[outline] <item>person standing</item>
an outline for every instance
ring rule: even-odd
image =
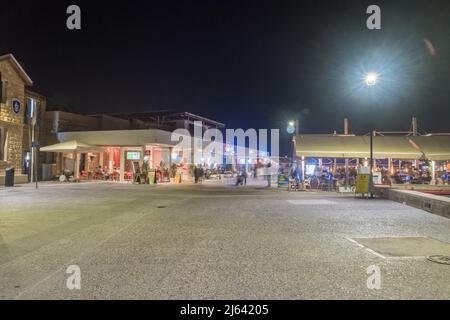
[[[194,179],[196,184],[198,183],[199,177],[199,169],[196,165],[194,168]]]

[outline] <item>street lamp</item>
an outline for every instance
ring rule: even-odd
[[[373,86],[377,84],[379,79],[379,74],[374,72],[370,72],[366,74],[364,78],[364,81],[367,86]]]
[[[375,131],[372,130],[370,133],[370,159],[369,186],[370,198],[373,198],[373,138]],[[378,82],[380,77],[378,73],[374,72],[369,72],[364,76],[364,80],[365,84],[369,87],[375,86]]]
[[[295,161],[296,147],[295,135],[296,133],[296,121],[292,120],[291,120],[287,122],[287,127],[286,129],[289,135],[292,135],[292,153],[291,155],[292,159],[292,163],[293,165]]]
[[[293,172],[297,172],[298,166],[296,159],[296,137],[299,133],[299,121],[298,119],[296,120],[292,120],[288,121],[286,131],[287,129],[288,134],[292,135],[292,152],[291,156],[292,156],[291,166],[292,170],[296,170]],[[304,164],[304,160],[302,157],[301,168],[301,182],[303,186],[304,177],[304,173],[305,169]],[[297,176],[296,173],[295,176]]]

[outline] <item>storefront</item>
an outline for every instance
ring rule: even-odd
[[[155,170],[156,179],[160,182],[169,182],[177,176],[182,181],[193,179],[193,170],[196,165],[203,169],[206,178],[223,174],[233,174],[244,171],[256,173],[257,168],[266,164],[268,157],[258,159],[258,151],[246,149],[247,157],[239,160],[233,147],[221,144],[210,156],[203,152],[208,143],[204,142],[203,149],[195,149],[203,154],[195,159],[192,146],[183,148],[178,145],[178,141],[171,141],[172,132],[156,129],[143,129],[141,130],[114,130],[92,131],[62,132],[58,134],[59,143],[47,146],[41,148],[41,152],[51,152],[60,154],[54,159],[60,159],[55,163],[57,175],[66,172],[73,175],[75,179],[104,180],[119,181],[123,182],[136,180],[136,175],[143,170]],[[186,140],[191,138],[187,135]]]
[[[41,152],[53,152],[60,153],[60,162],[55,164],[58,172],[71,171],[76,179],[106,179],[117,181],[133,181],[137,172],[144,167],[159,171],[159,181],[170,181],[170,168],[174,165],[179,166],[178,171],[186,170],[183,154],[190,150],[178,150],[174,148],[176,144],[170,140],[171,133],[163,130],[150,129],[148,130],[123,130],[64,132],[58,134],[59,143],[41,148]]]

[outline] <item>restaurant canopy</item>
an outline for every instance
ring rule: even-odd
[[[390,158],[394,159],[411,160],[426,158],[430,160],[446,160],[450,159],[450,136],[433,136],[375,136],[373,139],[373,154],[374,158],[381,159]],[[319,158],[370,158],[370,136],[336,135],[298,135],[296,138],[296,155],[299,156]]]
[[[68,141],[55,144],[47,146],[40,148],[40,151],[47,152],[80,152],[84,153],[91,152],[97,152],[101,149],[98,147],[94,146],[81,142],[74,140],[70,140],[72,141]]]
[[[424,136],[418,136],[410,137],[414,143],[425,155],[428,159],[433,160],[450,160],[450,135],[426,135]]]

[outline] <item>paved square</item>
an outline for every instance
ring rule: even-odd
[[[0,188],[0,299],[332,299],[450,299],[450,267],[422,259],[384,259],[351,242],[348,238],[426,237],[450,243],[450,220],[398,203],[386,200],[365,200],[333,193],[291,192],[256,188],[172,185],[149,186],[114,183],[69,183],[60,185],[42,184],[37,191],[31,186],[19,186],[13,189]],[[376,265],[381,271],[382,290],[372,290],[367,287],[368,267]],[[81,270],[81,290],[69,290],[66,284],[70,275],[67,271],[74,264]],[[295,205],[287,201],[295,200]]]
[[[450,243],[448,243],[434,239],[425,237],[384,237],[380,238],[353,238],[353,240],[382,255],[388,257],[426,257],[432,255],[450,255]]]

